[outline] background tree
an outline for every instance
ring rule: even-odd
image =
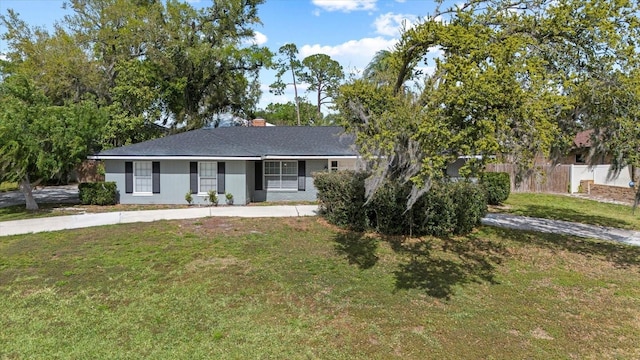
[[[90,95],[103,107],[108,109],[110,120],[104,135],[104,145],[108,147],[141,141],[158,135],[156,123],[160,120],[175,130],[185,130],[206,125],[215,114],[229,112],[240,116],[254,110],[260,95],[258,73],[261,66],[270,64],[271,54],[266,48],[245,45],[254,37],[252,27],[259,22],[257,7],[262,0],[232,0],[216,2],[199,10],[184,1],[71,0],[67,5],[72,11],[49,35],[44,29],[31,29],[11,11],[0,17],[7,30],[2,37],[8,44],[8,58],[26,74],[57,104],[80,101]]]
[[[298,107],[292,101],[284,104],[278,103],[272,103],[267,105],[266,109],[258,111],[255,113],[257,117],[263,118],[272,123],[283,126],[308,125],[314,125],[322,122],[317,117],[316,107],[314,105],[307,102],[300,102]],[[303,121],[299,123],[297,118],[298,112]]]
[[[297,124],[299,127],[301,125],[300,104],[300,100],[298,94],[296,75],[302,70],[302,64],[297,58],[298,50],[295,44],[289,43],[280,47],[278,53],[282,57],[276,61],[275,66],[277,70],[276,77],[276,81],[270,85],[271,92],[277,95],[282,95],[288,84],[282,80],[282,77],[285,73],[290,71],[292,79],[292,84],[294,88],[294,98],[296,114]]]
[[[332,59],[327,55],[323,54],[317,54],[306,57],[302,62],[304,67],[298,75],[301,80],[309,85],[308,91],[315,92],[317,108],[318,119],[322,118],[321,106],[326,104],[331,103],[335,97],[338,89],[344,77],[344,73],[341,65],[336,61]]]
[[[165,1],[149,0],[71,0],[66,4],[73,12],[56,25],[51,33],[43,29],[30,27],[10,10],[0,16],[0,22],[7,30],[1,35],[7,46],[7,61],[2,61],[2,131],[0,135],[2,178],[19,181],[27,199],[28,208],[36,207],[30,194],[31,183],[69,170],[77,160],[102,147],[111,147],[145,140],[163,134],[158,120],[178,131],[199,127],[214,121],[217,114],[226,113],[242,114],[254,111],[260,95],[258,73],[262,65],[270,65],[271,53],[265,48],[244,45],[255,35],[251,27],[259,22],[257,7],[263,0],[235,0],[217,1],[199,10],[185,2],[174,0]],[[101,141],[100,146],[95,146],[96,132]]]
[[[38,206],[33,197],[32,192],[33,185],[62,173],[67,173],[85,158],[87,154],[97,148],[101,129],[106,121],[105,113],[97,108],[96,104],[90,101],[82,101],[74,104],[54,105],[34,83],[22,75],[12,75],[4,79],[0,86],[0,182],[5,181],[18,182],[20,190],[24,193],[27,210],[37,210]]]

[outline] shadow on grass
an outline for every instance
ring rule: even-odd
[[[633,225],[623,220],[612,217],[603,216],[588,214],[571,209],[563,208],[559,208],[549,205],[526,205],[514,210],[508,212],[519,216],[520,215],[557,220],[561,220],[610,227],[623,228],[629,229],[633,227]]]
[[[378,247],[378,239],[368,236],[365,234],[357,232],[341,232],[336,235],[335,240],[336,243],[335,247],[339,254],[345,255],[350,264],[356,265],[362,269],[367,269],[372,267],[378,262],[378,256],[375,254]]]
[[[505,249],[501,245],[472,235],[466,236],[468,237],[432,239],[426,238],[412,244],[403,245],[400,251],[409,254],[409,260],[401,264],[395,272],[397,289],[421,289],[431,296],[439,298],[449,299],[454,292],[456,286],[471,283],[489,282],[496,285],[495,272],[496,265],[500,264],[505,253]]]
[[[375,266],[379,258],[376,254],[379,241],[387,241],[391,247],[404,261],[399,264],[394,272],[396,289],[422,289],[430,296],[447,299],[453,295],[456,286],[474,282],[481,282],[498,283],[495,279],[495,265],[501,263],[505,250],[501,245],[474,235],[454,238],[429,238],[404,240],[400,237],[386,237],[381,240],[366,234],[355,232],[342,232],[335,236],[335,247],[338,252],[346,257],[350,264],[356,265],[363,270]]]
[[[612,263],[617,267],[624,268],[640,265],[640,247],[623,244],[611,241],[602,241],[570,236],[548,233],[522,231],[491,227],[487,227],[484,231],[489,231],[494,233],[498,237],[508,240],[525,244],[533,244],[553,250],[564,250],[580,254],[589,257],[601,257]]]

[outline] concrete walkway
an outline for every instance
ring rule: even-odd
[[[482,222],[484,225],[538,232],[550,233],[613,241],[635,246],[640,246],[640,232],[636,231],[592,225],[571,222],[558,220],[554,220],[496,213],[491,213],[486,215]]]
[[[93,213],[65,216],[61,216],[0,222],[0,236],[3,236],[81,228],[124,223],[149,222],[161,220],[193,219],[213,216],[218,217],[248,217],[252,218],[265,217],[286,217],[313,216],[317,215],[318,206],[312,205],[287,205],[285,206],[236,206],[214,207],[197,207],[185,209],[174,209]]]

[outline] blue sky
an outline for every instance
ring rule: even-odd
[[[274,53],[285,43],[295,43],[300,51],[299,58],[319,53],[327,54],[340,63],[347,74],[360,72],[379,50],[392,48],[399,38],[399,31],[404,21],[409,27],[419,19],[432,14],[435,7],[435,1],[419,0],[269,0],[259,6],[258,14],[264,24],[256,27],[256,43],[269,47]],[[63,0],[0,0],[0,13],[5,14],[10,7],[20,14],[22,19],[31,25],[49,27],[69,12],[62,9]],[[285,102],[293,100],[293,89],[280,96],[269,94],[268,85],[274,81],[273,71],[264,71],[261,75],[263,94],[259,107],[263,107],[272,102]],[[203,7],[211,4],[211,0],[191,0],[190,3],[196,7]],[[6,44],[0,44],[0,52],[5,52]],[[5,28],[0,28],[0,32],[4,32]]]

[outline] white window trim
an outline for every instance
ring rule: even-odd
[[[340,164],[339,160],[331,159],[329,159],[328,162],[328,168],[330,172],[339,171],[340,169]],[[336,167],[333,167],[333,162],[336,162]]]
[[[263,163],[263,184],[265,191],[280,192],[298,192],[298,181],[297,183],[298,175],[298,161],[289,159],[287,160],[265,160]],[[295,186],[290,188],[282,188],[282,176],[283,178],[282,169],[282,162],[290,162],[295,163],[295,175],[289,174],[284,175],[287,176],[296,176],[296,181]],[[267,166],[266,165],[267,162],[274,162],[279,164],[279,174],[267,174],[266,173]],[[268,187],[267,176],[271,176],[275,177],[277,175],[279,176],[280,184],[281,186],[278,188],[272,188]]]
[[[216,161],[201,161],[199,162],[198,163],[198,174],[197,172],[198,180],[198,191],[197,196],[204,196],[202,197],[208,196],[208,192],[202,192],[200,191],[201,187],[201,164],[206,163],[212,163],[214,164],[215,184],[215,190],[217,194],[217,186],[218,178],[217,180],[218,172],[218,162]],[[206,177],[204,178],[208,178],[210,177]]]
[[[152,161],[134,161],[133,164],[133,191],[132,195],[137,196],[152,196],[153,194],[153,166]],[[149,179],[151,182],[151,190],[147,192],[138,191],[137,188],[136,164],[140,164],[143,163],[148,163],[151,167],[151,176],[150,174]]]

